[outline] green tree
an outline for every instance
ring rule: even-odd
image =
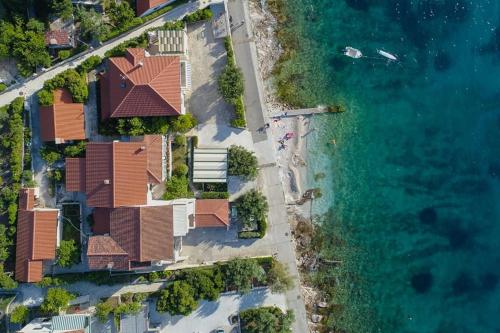
[[[231,175],[239,175],[249,180],[255,179],[257,176],[258,170],[257,172],[258,163],[257,159],[254,153],[249,151],[241,146],[233,145],[229,148],[228,155],[228,173]]]
[[[109,26],[105,23],[102,14],[98,13],[93,9],[87,10],[82,7],[78,7],[75,12],[75,15],[80,23],[80,30],[82,35],[89,40],[94,39],[101,40],[109,31]]]
[[[62,50],[58,52],[58,55],[61,60],[64,60],[70,57],[71,56],[71,52],[68,50]]]
[[[288,267],[279,261],[273,260],[271,267],[267,274],[267,281],[270,288],[273,293],[283,293],[293,287],[293,281],[289,274]]]
[[[291,333],[292,331],[291,325],[293,324],[294,318],[293,312],[289,310],[286,314],[282,312],[282,310],[277,307],[263,307],[259,308],[250,309],[240,312],[241,326],[241,333]]]
[[[188,184],[189,182],[186,176],[182,177],[174,175],[170,179],[166,181],[166,190],[164,196],[164,200],[170,200],[178,198],[187,198],[192,197],[192,193],[188,192]]]
[[[46,161],[47,164],[51,165],[62,158],[62,155],[56,151],[55,151],[51,149],[46,146],[44,146],[40,151],[41,156],[44,161]]]
[[[185,164],[180,164],[176,166],[173,172],[174,174],[175,175],[179,177],[186,177],[188,173],[189,170],[187,165]]]
[[[64,148],[64,155],[67,157],[83,157],[85,153],[86,147],[86,141],[80,141],[75,144],[73,144]]]
[[[195,298],[195,291],[191,285],[183,281],[175,281],[160,292],[160,296],[157,301],[156,307],[158,312],[168,312],[173,315],[188,315],[197,308],[198,304]]]
[[[240,98],[244,91],[244,84],[243,75],[240,69],[236,65],[229,63],[224,69],[218,79],[219,91],[227,103],[234,105],[236,104],[238,99]]]
[[[254,226],[255,224],[259,225],[260,222],[266,220],[266,216],[268,212],[268,204],[265,196],[264,196],[259,192],[253,189],[252,189],[237,199],[236,206],[238,214],[239,219],[245,227],[250,228]]]
[[[81,74],[89,72],[94,69],[101,64],[103,60],[100,56],[96,55],[92,55],[82,62],[76,69]]]
[[[7,237],[7,231],[5,225],[1,224],[0,225],[0,262],[4,262],[8,258],[9,254],[9,247],[13,244],[11,239]]]
[[[27,23],[26,28],[27,29],[19,40],[15,40],[12,44],[10,53],[13,57],[17,58],[18,62],[17,66],[20,72],[20,74],[26,77],[32,74],[39,66],[48,67],[51,65],[51,60],[46,48],[43,30],[40,31],[40,27],[44,25],[33,19]]]
[[[111,302],[105,301],[106,302],[101,302],[96,305],[96,315],[100,322],[104,322],[103,323],[107,321],[110,313],[113,312],[114,308]]]
[[[127,1],[123,1],[119,3],[113,2],[112,1],[106,12],[112,23],[112,25],[118,28],[122,29],[126,29],[126,27],[130,26],[135,18],[135,13]]]
[[[73,14],[73,6],[71,0],[52,0],[50,4],[50,8],[52,13],[66,20],[71,18]]]
[[[195,117],[191,114],[186,114],[176,117],[171,123],[171,127],[174,132],[185,133],[196,126],[197,125],[197,121]]]
[[[223,282],[222,275],[220,270],[211,270],[195,269],[197,270],[188,271],[184,277],[187,283],[193,287],[195,291],[195,299],[204,299],[214,301],[219,298],[220,293],[223,291]]]
[[[29,309],[25,306],[23,305],[19,305],[14,309],[10,315],[10,321],[14,323],[21,324],[25,323],[27,321],[29,313]]]
[[[248,293],[251,289],[253,285],[253,281],[259,282],[263,282],[265,279],[265,271],[259,264],[256,260],[252,259],[234,259],[229,261],[225,267],[225,278],[226,284],[230,287],[234,288],[238,291],[242,293]]]
[[[17,288],[18,284],[8,275],[4,272],[4,268],[3,264],[0,264],[0,288],[7,289],[13,289]]]
[[[61,311],[67,309],[69,302],[75,298],[75,296],[71,294],[63,288],[52,288],[49,289],[45,298],[41,305],[41,310],[43,313],[48,315],[53,314],[57,314]]]
[[[18,207],[16,203],[15,202],[11,202],[13,203],[10,203],[7,210],[8,212],[8,220],[11,225],[15,224],[17,217],[17,213]]]
[[[71,239],[72,240],[62,240],[58,249],[57,250],[57,264],[61,267],[70,267],[75,264],[77,264],[80,260],[80,250],[76,244],[75,240]]]
[[[53,92],[48,90],[42,89],[37,94],[39,102],[40,105],[44,106],[48,106],[53,104],[54,102]]]

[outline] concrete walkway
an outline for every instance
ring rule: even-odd
[[[20,87],[7,91],[0,95],[0,106],[8,104],[14,99],[22,95],[28,97],[42,88],[44,82],[58,74],[70,68],[74,68],[82,62],[91,56],[96,55],[104,57],[104,53],[125,41],[139,36],[148,30],[155,27],[162,26],[165,22],[169,21],[182,19],[186,15],[200,9],[200,1],[195,1],[184,4],[177,7],[163,15],[137,28],[105,43],[93,51],[80,56],[73,60],[67,61],[57,65],[51,68],[45,72],[37,75],[26,80]],[[221,1],[212,1],[213,4]]]
[[[271,251],[278,254],[278,259],[287,265],[294,280],[295,286],[292,290],[286,293],[286,299],[288,308],[293,310],[296,318],[293,328],[293,333],[304,333],[309,332],[305,307],[300,291],[300,278],[298,273],[286,208],[283,186],[280,179],[278,167],[276,165],[276,155],[275,148],[270,139],[265,132],[259,131],[267,121],[267,117],[265,105],[263,98],[263,86],[258,67],[256,47],[253,41],[253,34],[250,23],[247,0],[228,0],[228,9],[234,25],[238,26],[241,21],[245,23],[241,26],[232,30],[232,37],[237,64],[242,70],[245,80],[245,94],[246,116],[249,130],[251,131],[260,168],[258,183],[268,200],[269,208],[268,221],[269,225],[268,232],[264,239],[271,245]]]

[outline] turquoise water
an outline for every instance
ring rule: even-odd
[[[349,108],[345,113],[314,118],[310,147],[310,184],[322,187],[323,197],[314,203],[315,213],[331,212],[321,225],[335,244],[325,247],[324,256],[340,256],[345,260],[342,272],[331,270],[330,274],[340,274],[337,283],[350,288],[348,302],[340,313],[342,317],[355,322],[351,326],[331,318],[330,326],[358,332],[500,332],[500,159],[500,27],[500,0],[287,0],[287,7],[294,18],[291,28],[299,38],[297,54],[286,66],[282,75],[294,75],[300,98],[309,106],[342,102]],[[369,58],[354,60],[340,55],[340,50],[348,45],[358,48]],[[398,64],[376,59],[378,47],[393,53],[402,60]],[[314,180],[314,175],[322,172],[327,176],[320,180]]]

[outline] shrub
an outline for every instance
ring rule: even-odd
[[[187,177],[181,177],[173,175],[166,183],[166,191],[164,195],[164,200],[170,200],[180,198],[189,198],[194,195],[188,191],[188,181]]]
[[[242,293],[248,293],[251,289],[253,285],[253,281],[261,282],[265,281],[265,274],[264,270],[255,259],[236,259],[230,260],[224,268],[224,273],[226,284],[231,288],[233,288]]]
[[[268,211],[268,204],[265,196],[264,196],[259,192],[253,189],[252,189],[240,197],[236,202],[236,206],[239,220],[242,222],[245,227],[249,228],[254,226],[256,222],[258,229],[266,226],[265,222]],[[262,234],[262,230],[258,230],[261,234]]]
[[[67,157],[84,157],[86,148],[86,141],[80,141],[76,143],[65,147],[64,150],[64,155]]]
[[[42,89],[37,94],[39,102],[40,105],[45,106],[49,106],[53,104],[54,102],[53,92],[48,90]]]
[[[291,278],[289,274],[288,267],[279,261],[273,260],[271,267],[267,273],[267,281],[270,288],[273,293],[283,293],[288,290],[292,288],[293,284],[293,280]]]
[[[99,321],[103,323],[107,321],[110,313],[114,310],[114,306],[111,302],[105,301],[106,302],[101,302],[96,305],[96,316],[99,320]]]
[[[242,128],[246,127],[245,110],[244,104],[242,95],[241,97],[237,99],[235,104],[234,105],[235,117],[231,120],[231,124],[233,127]]]
[[[194,148],[198,148],[198,140],[199,142],[198,136],[193,136],[192,138],[191,136],[191,141],[192,145]]]
[[[88,88],[87,83],[84,76],[83,76],[78,72],[74,69],[68,69],[63,72],[58,74],[54,77],[44,82],[43,88],[38,94],[40,104],[45,106],[53,104],[53,98],[51,103],[49,103],[49,99],[46,95],[49,93],[53,93],[54,90],[60,88],[66,88],[70,93],[74,103],[84,103],[88,96]],[[42,98],[43,96],[43,104],[42,102]]]
[[[197,121],[195,117],[191,114],[185,114],[177,117],[171,122],[171,125],[172,131],[181,133],[185,133],[196,126],[197,125]]]
[[[186,177],[188,173],[189,170],[187,165],[185,164],[178,164],[173,171],[173,174],[179,177]]]
[[[58,314],[59,311],[67,309],[69,302],[76,297],[64,289],[60,288],[52,288],[49,289],[40,309],[45,314]]]
[[[62,158],[62,155],[56,151],[44,145],[40,151],[40,152],[42,159],[46,161],[47,164],[51,165],[53,164]]]
[[[163,29],[168,30],[183,30],[185,26],[185,25],[184,21],[180,20],[176,21],[171,21],[167,22],[163,25]]]
[[[229,149],[228,154],[228,171],[229,175],[238,175],[250,180],[257,178],[257,170],[258,162],[256,157],[254,153],[241,146],[232,145]]]
[[[184,19],[187,23],[193,23],[197,22],[211,19],[213,15],[212,11],[208,8],[203,8],[205,9],[200,9],[193,13],[185,16]]]
[[[230,104],[235,105],[238,101],[244,91],[244,86],[243,75],[240,69],[236,65],[228,63],[221,74],[218,79],[219,91],[226,102]]]
[[[17,288],[18,285],[16,281],[15,281],[9,276],[4,272],[4,268],[3,264],[0,264],[0,288],[3,289],[8,289],[8,290]]]
[[[220,293],[223,291],[223,280],[222,275],[219,269],[198,269],[192,270],[186,272],[184,276],[185,281],[194,288],[195,294],[195,299],[204,299],[214,301],[219,298]]]
[[[103,60],[100,56],[96,55],[92,55],[85,60],[78,66],[76,68],[77,71],[82,74],[83,73],[87,73],[99,66],[101,64]]]
[[[7,85],[1,82],[0,83],[0,92],[2,92],[6,90],[7,89]]]
[[[21,324],[25,323],[27,321],[29,313],[29,309],[24,305],[18,305],[12,312],[10,316],[10,321],[14,323]]]
[[[177,135],[174,139],[173,143],[177,146],[186,146],[187,142],[187,140],[185,136],[183,135]]]
[[[13,203],[10,203],[7,210],[8,212],[8,221],[10,225],[11,225],[15,224],[17,216],[17,211],[18,207],[16,203],[15,202],[11,202]]]
[[[261,236],[260,232],[256,231],[242,231],[238,233],[238,237],[242,239],[248,239],[257,238],[261,238]]]
[[[43,288],[52,287],[50,286],[55,287],[62,286],[64,283],[65,282],[61,280],[58,278],[54,277],[50,277],[46,276],[48,277],[43,277],[41,281],[37,283],[38,286]]]
[[[75,240],[71,239],[72,240],[61,240],[60,246],[57,250],[57,264],[61,267],[70,267],[75,264],[77,264],[80,260],[80,250],[76,244]]]
[[[172,315],[188,315],[197,308],[198,304],[195,298],[195,291],[191,285],[183,281],[175,281],[166,288],[162,290],[156,304],[157,312],[168,312]]]
[[[228,199],[229,197],[229,193],[227,192],[203,192],[201,195],[201,199]]]
[[[1,224],[0,225],[0,262],[4,262],[8,258],[9,254],[9,248],[13,243],[13,242],[7,235],[7,230],[5,225]]]
[[[70,57],[71,56],[71,52],[68,50],[62,50],[58,52],[58,55],[61,60],[64,60]]]
[[[294,313],[289,309],[285,315],[279,307],[262,307],[258,308],[250,309],[240,312],[241,328],[241,333],[260,333],[269,332],[292,333],[292,326],[294,319]]]

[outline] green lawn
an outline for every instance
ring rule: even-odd
[[[62,211],[63,221],[63,231],[62,240],[69,240],[73,239],[78,246],[80,246],[80,231],[79,233],[80,225],[80,208],[79,204],[64,204]],[[71,222],[72,225],[70,225],[70,220]]]

